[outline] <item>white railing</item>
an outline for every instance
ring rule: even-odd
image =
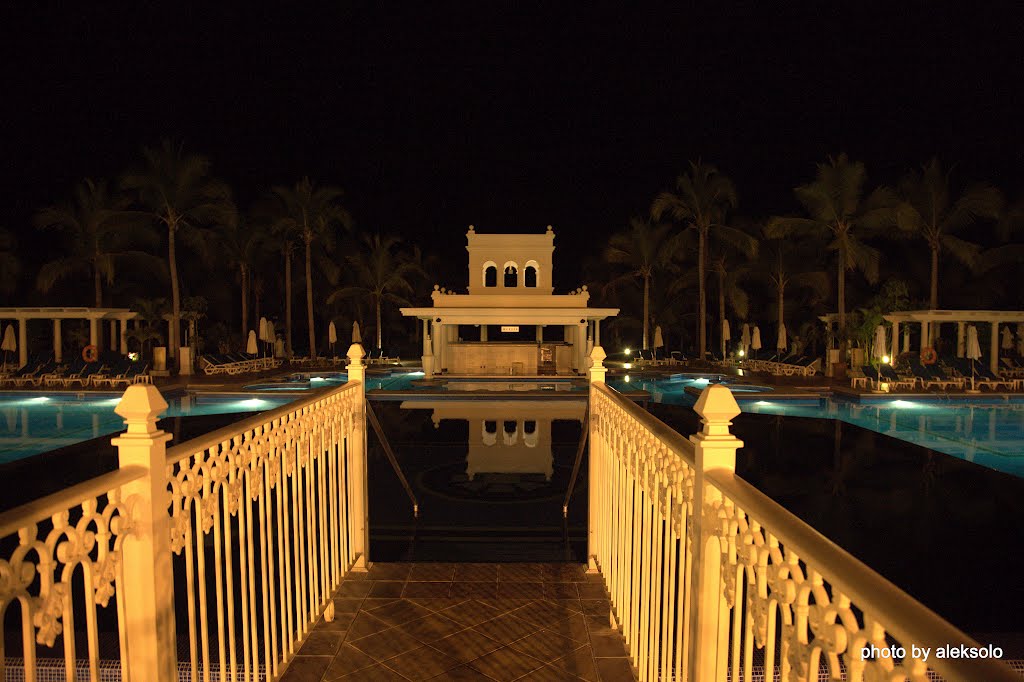
[[[703,431],[687,439],[604,384],[603,350],[597,347],[592,356],[590,402],[590,498],[588,552],[592,569],[601,571],[612,603],[612,623],[621,631],[641,680],[818,680],[823,675],[849,680],[929,680],[936,674],[951,680],[1020,680],[1003,662],[990,659],[938,658],[938,647],[993,652],[974,641],[734,474],[736,451],[743,443],[729,433],[730,420],[741,413],[729,389],[713,384],[704,391],[694,409],[703,418]]]
[[[16,604],[19,608],[22,651],[9,658],[0,640],[0,679],[39,680],[38,647],[62,647],[65,679],[178,680],[258,680],[279,678],[320,614],[333,618],[330,597],[348,570],[365,570],[368,559],[365,442],[365,370],[362,347],[352,345],[348,383],[168,449],[169,435],[156,428],[156,420],[168,405],[153,385],[129,387],[115,411],[126,420],[127,430],[112,441],[119,451],[120,469],[0,515],[0,619]],[[101,655],[99,614],[118,641],[102,648],[120,658],[120,674],[111,674]],[[188,658],[179,677],[177,632],[188,632]],[[86,657],[76,651],[76,636],[84,630]],[[183,616],[188,626],[175,624]]]

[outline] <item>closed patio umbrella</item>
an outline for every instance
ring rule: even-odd
[[[753,328],[751,345],[751,349],[758,350],[762,347],[761,336],[759,328],[756,324]]]
[[[273,339],[268,334],[268,322],[265,317],[261,317],[259,322],[258,341],[265,343],[270,343]]]
[[[731,333],[729,321],[726,319],[722,319],[722,335],[723,341],[727,342],[731,340]]]
[[[328,341],[333,351],[334,344],[337,342],[337,333],[335,323],[331,321],[328,328]]]
[[[779,325],[777,340],[777,350],[781,351],[787,349],[787,332],[786,328],[784,324]]]
[[[1004,350],[1009,350],[1013,348],[1013,334],[1008,327],[1004,326],[1002,330],[1002,334],[1001,347]]]
[[[745,353],[750,346],[751,340],[750,329],[749,324],[744,323],[741,334],[741,338],[740,343]]]
[[[247,343],[246,352],[250,354],[255,354],[258,352],[257,335],[255,330],[250,330]]]
[[[660,325],[655,326],[654,340],[653,347],[656,348],[664,347],[664,343],[662,329]]]
[[[878,325],[875,330],[872,352],[873,357],[880,359],[887,355],[886,340],[886,333],[884,325]]]
[[[972,370],[972,390],[974,390],[975,370],[974,361],[979,360],[982,356],[976,327],[971,324],[968,328],[966,352],[966,357],[972,360],[971,366]]]
[[[358,321],[354,321],[353,323],[351,343],[356,344],[361,344],[362,341],[361,336],[360,327]]]
[[[17,346],[13,324],[8,324],[5,330],[0,348],[4,353],[4,367],[7,363],[7,352],[13,352],[17,350]]]

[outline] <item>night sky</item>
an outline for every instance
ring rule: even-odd
[[[81,177],[114,177],[139,159],[139,149],[169,136],[212,158],[215,173],[231,184],[245,207],[274,184],[292,184],[305,173],[320,183],[341,185],[359,228],[396,233],[464,267],[464,232],[471,222],[482,231],[557,231],[556,285],[563,290],[580,284],[578,264],[633,215],[645,213],[655,193],[669,188],[690,159],[704,158],[734,179],[740,195],[740,213],[754,217],[797,210],[791,188],[813,178],[814,164],[842,150],[867,164],[870,183],[891,182],[935,153],[965,180],[989,180],[1017,198],[1023,185],[1020,21],[974,2],[955,16],[923,4],[851,11],[834,3],[768,11],[750,5],[634,10],[625,3],[603,12],[581,3],[335,3],[334,11],[316,12],[290,4],[268,9],[129,2],[117,11],[65,4],[60,15],[25,6],[5,22],[11,37],[4,47],[3,168],[0,224],[19,233],[35,255],[45,254],[45,243],[27,226],[35,208],[64,199]]]

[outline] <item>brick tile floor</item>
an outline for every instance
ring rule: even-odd
[[[373,565],[367,573],[352,574],[334,594],[335,620],[318,623],[283,676],[283,682],[324,682],[366,680],[428,680],[531,681],[535,680],[605,682],[635,679],[619,634],[608,626],[609,605],[599,577],[586,575],[582,564],[495,564],[391,563]]]

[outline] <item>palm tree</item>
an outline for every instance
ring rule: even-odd
[[[48,292],[61,280],[82,274],[90,276],[93,281],[94,305],[98,308],[103,307],[103,281],[113,285],[117,261],[136,260],[159,268],[161,262],[149,253],[130,248],[136,246],[155,248],[158,240],[145,215],[139,212],[128,210],[128,199],[110,194],[106,181],[86,179],[75,188],[73,203],[42,208],[33,219],[38,228],[60,230],[67,236],[69,244],[68,255],[45,263],[37,276],[37,288],[44,293]]]
[[[764,231],[771,239],[790,236],[830,238],[825,248],[836,253],[838,286],[837,291],[839,328],[841,335],[841,352],[846,348],[846,271],[859,270],[871,284],[877,282],[880,257],[879,251],[863,242],[862,238],[893,223],[896,198],[892,191],[883,187],[876,189],[865,199],[862,192],[866,177],[864,165],[859,162],[850,162],[845,153],[818,166],[815,182],[797,187],[794,192],[810,217],[806,218],[786,217],[773,217]]]
[[[161,327],[164,320],[163,316],[167,311],[167,301],[163,298],[137,299],[130,308],[139,314],[132,329],[128,330],[128,336],[140,343],[140,349],[144,356],[148,356],[146,352],[146,343],[163,342],[164,338]]]
[[[733,183],[713,166],[698,161],[690,163],[689,173],[677,177],[675,193],[663,192],[656,197],[650,210],[655,221],[667,217],[684,225],[686,229],[695,230],[698,236],[698,347],[701,359],[705,356],[707,343],[706,326],[706,277],[708,240],[712,230],[719,234],[736,232],[725,224],[726,214],[737,206],[737,195]]]
[[[364,251],[350,254],[347,258],[353,280],[349,285],[340,287],[330,294],[326,302],[333,303],[344,298],[363,296],[369,297],[375,307],[376,319],[376,348],[383,348],[382,306],[384,301],[402,305],[412,305],[400,294],[410,294],[414,291],[409,278],[426,276],[417,263],[396,248],[401,242],[396,237],[376,235],[363,237]]]
[[[218,234],[218,243],[222,253],[227,260],[229,266],[237,269],[237,275],[241,290],[241,333],[244,338],[249,330],[249,290],[254,287],[255,271],[260,261],[267,236],[264,224],[259,221],[237,213],[234,219],[224,224]],[[255,316],[259,317],[258,305]]]
[[[178,238],[202,255],[209,252],[206,228],[210,225],[219,225],[230,221],[235,208],[227,185],[210,177],[210,160],[198,154],[185,153],[182,147],[164,140],[159,148],[144,148],[145,167],[124,177],[121,183],[125,188],[135,193],[140,204],[146,208],[157,222],[166,228],[168,236],[168,269],[170,274],[172,317],[169,342],[172,361],[177,359],[181,316],[181,301],[177,263],[177,242]]]
[[[723,322],[726,318],[726,300],[740,318],[746,318],[749,310],[749,297],[740,284],[749,272],[749,268],[742,264],[744,259],[748,260],[756,257],[759,247],[759,241],[748,232],[751,228],[736,228],[723,230],[716,230],[709,241],[709,261],[710,269],[717,274],[718,292],[718,304],[721,350],[724,358],[726,351],[725,339],[722,333]]]
[[[272,190],[281,203],[283,220],[279,228],[292,232],[305,246],[305,274],[310,356],[316,357],[313,305],[312,264],[312,243],[319,240],[328,251],[333,247],[335,227],[340,224],[347,229],[351,227],[351,219],[348,213],[338,202],[343,192],[335,187],[315,187],[308,177],[304,177],[292,188],[277,186]]]
[[[671,269],[672,260],[678,249],[679,239],[670,235],[670,225],[654,224],[634,217],[630,222],[629,230],[614,234],[610,239],[609,244],[604,253],[604,258],[608,263],[626,266],[626,272],[608,282],[605,286],[606,291],[613,291],[621,283],[638,280],[642,281],[643,297],[643,349],[649,349],[650,311],[651,283],[657,273]]]
[[[972,226],[979,219],[997,219],[1002,206],[1001,193],[994,187],[981,185],[968,188],[956,201],[952,200],[948,173],[944,173],[937,159],[933,158],[921,171],[909,174],[900,184],[901,201],[897,208],[897,224],[900,229],[920,236],[928,245],[931,257],[930,309],[935,310],[938,306],[938,274],[940,253],[945,250],[973,270],[977,266],[981,246],[959,238],[953,234]]]
[[[0,292],[5,293],[12,293],[17,283],[17,277],[20,270],[20,264],[19,260],[15,254],[15,241],[13,235],[7,230],[0,229]]]
[[[807,263],[814,263],[813,257],[779,240],[768,246],[766,256],[761,261],[764,265],[764,274],[776,296],[777,304],[777,324],[780,328],[785,322],[785,297],[787,289],[802,288],[809,291],[816,300],[827,296],[830,290],[828,275],[824,270],[807,270]]]

